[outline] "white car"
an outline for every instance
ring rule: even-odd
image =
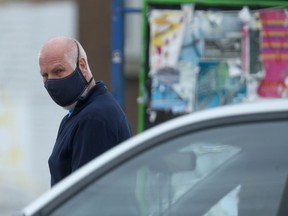
[[[276,99],[242,104],[225,106],[197,112],[179,117],[152,128],[133,137],[95,159],[56,185],[48,192],[25,208],[19,215],[24,216],[113,216],[156,216],[160,215],[175,216],[189,215],[198,216],[288,216],[287,182],[288,166],[288,99]]]

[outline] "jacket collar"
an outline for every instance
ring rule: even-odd
[[[79,99],[75,107],[72,111],[72,113],[70,110],[70,113],[69,118],[75,115],[79,112],[92,101],[98,96],[103,94],[107,92],[107,88],[104,83],[103,81],[97,81],[95,85],[91,88],[87,94]]]

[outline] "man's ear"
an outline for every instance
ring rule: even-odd
[[[86,76],[88,72],[88,67],[87,62],[85,58],[80,58],[79,61],[79,66],[84,76]]]

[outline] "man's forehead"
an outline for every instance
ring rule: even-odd
[[[43,47],[40,53],[40,59],[45,60],[47,59],[60,58],[64,57],[64,55],[66,51],[66,50],[58,46],[45,46],[47,47]]]

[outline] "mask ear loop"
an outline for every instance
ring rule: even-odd
[[[79,67],[79,54],[80,56],[79,52],[80,54],[79,47],[79,46],[76,40],[73,41],[75,42],[77,49],[77,61],[76,66]]]
[[[80,52],[78,43],[75,39],[74,41],[77,47],[77,62],[76,66],[79,67],[79,60]],[[87,83],[87,86],[86,89],[92,81],[93,79],[93,75],[91,78]]]

